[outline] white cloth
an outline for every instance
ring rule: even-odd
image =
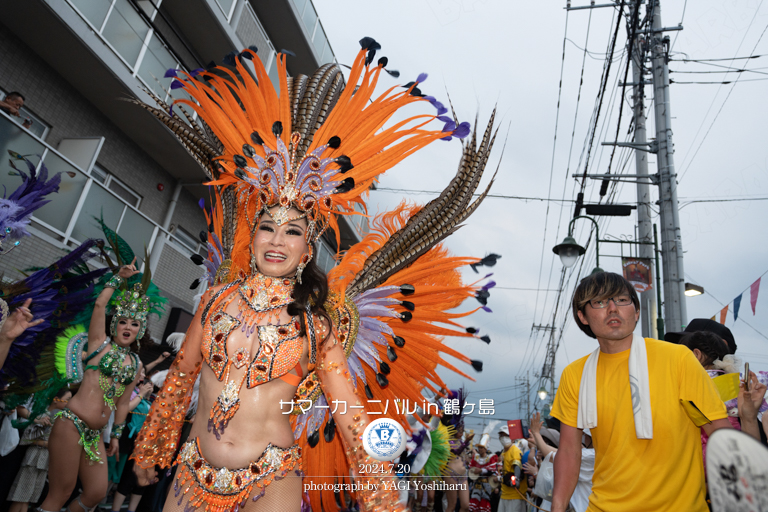
[[[638,439],[653,439],[653,426],[650,397],[649,374],[645,339],[634,333],[628,361],[630,386],[636,435]],[[580,382],[577,427],[581,429],[587,428],[592,429],[598,426],[597,403],[597,371],[600,348],[597,348],[588,358],[585,364]]]
[[[12,426],[12,421],[17,419],[17,413],[15,409],[10,415],[5,415],[2,419],[2,426],[0,429],[0,456],[5,456],[12,452],[18,445],[20,440],[19,431]]]
[[[579,475],[576,487],[571,497],[570,502],[576,512],[585,512],[589,504],[589,497],[592,491],[592,478],[594,473],[595,455],[595,450],[581,447],[581,461]]]

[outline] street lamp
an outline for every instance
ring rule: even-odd
[[[553,252],[559,256],[564,267],[569,268],[574,265],[578,258],[586,252],[586,249],[578,244],[572,236],[566,236],[562,243],[553,248]]]
[[[700,286],[690,283],[685,283],[685,290],[684,294],[689,297],[697,296],[704,293],[704,288]]]
[[[563,265],[567,268],[571,267],[575,263],[579,256],[583,255],[587,250],[578,244],[573,237],[573,226],[575,221],[580,218],[587,219],[593,223],[595,227],[596,239],[595,244],[596,262],[596,266],[592,273],[593,274],[604,271],[599,267],[599,230],[597,222],[589,216],[577,216],[572,219],[568,226],[568,234],[561,244],[557,245],[553,248],[553,252],[559,256]]]
[[[538,396],[541,400],[545,400],[547,398],[548,394],[548,392],[544,386],[542,384],[542,387],[537,391]]]

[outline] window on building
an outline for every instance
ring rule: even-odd
[[[93,178],[126,202],[136,208],[140,207],[142,196],[123,183],[96,163],[91,172]]]
[[[308,2],[305,8],[302,16],[305,27],[310,38],[312,38],[314,34],[315,28],[318,18],[316,12],[312,3]]]
[[[229,21],[233,11],[234,3],[235,5],[235,0],[216,0],[217,5],[218,4],[226,19]]]
[[[153,28],[145,20],[137,9],[141,9],[153,21],[163,0],[139,0],[135,3],[131,0],[66,0],[90,25],[100,35],[106,44],[120,57],[136,78],[165,101],[183,98],[184,94],[178,90],[169,98],[167,91],[170,82],[163,78],[167,69],[179,69],[181,66]],[[231,6],[234,0],[218,0]]]
[[[29,156],[33,164],[45,163],[50,174],[61,173],[62,182],[58,193],[50,195],[46,198],[49,202],[33,213],[33,223],[35,228],[66,245],[73,246],[91,238],[104,238],[99,220],[103,219],[107,226],[123,238],[140,258],[146,246],[150,250],[160,228],[157,224],[136,209],[141,200],[141,196],[111,175],[102,167],[94,166],[88,174],[60,156],[59,152],[25,131],[6,116],[0,114],[0,154],[7,154],[8,149]],[[14,191],[22,180],[9,164],[0,160],[0,185]]]
[[[176,227],[172,234],[175,240],[174,241],[181,245],[183,248],[188,249],[191,253],[195,253],[199,254],[205,258],[208,256],[207,247],[201,243],[199,239],[181,227]]]
[[[316,245],[316,251],[317,253],[315,258],[318,265],[325,273],[328,273],[331,269],[335,267],[337,263],[334,257],[335,256],[334,252],[326,242],[322,238]]]
[[[34,114],[25,106],[19,110],[20,115],[19,117],[11,116],[15,123],[21,125],[25,120],[29,119],[32,123],[28,130],[39,138],[44,141],[52,126],[50,125]],[[0,90],[0,100],[4,100],[9,91]]]

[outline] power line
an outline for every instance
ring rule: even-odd
[[[681,181],[689,169],[720,114],[734,89],[736,84],[734,82],[713,120],[688,163],[685,169],[680,175],[678,182]],[[741,41],[737,49],[737,54],[740,49],[744,41],[762,6],[764,0],[761,0],[749,25],[745,31]],[[765,29],[764,29],[750,54],[750,55],[754,55],[757,47],[762,38],[765,33]],[[703,119],[705,119],[714,105],[719,89],[718,90]],[[694,137],[694,141],[697,138],[702,126],[701,124]],[[741,77],[740,73],[737,78],[737,83]],[[768,29],[768,24],[765,28]],[[688,160],[686,155],[686,160]]]
[[[735,73],[750,72],[763,75],[768,75],[766,72],[760,71],[762,69],[766,69],[765,67],[759,68],[748,69],[742,68],[734,68],[729,66],[725,66],[703,63],[706,65],[717,67],[722,70],[709,71],[711,70],[704,71],[694,70],[695,71],[687,70],[670,70],[670,73],[687,74],[704,74]]]
[[[748,201],[759,201],[768,200],[768,197],[755,197],[733,198],[726,197],[722,198],[709,198],[701,199],[680,197],[680,201],[686,201],[686,204],[701,203],[733,202]],[[519,196],[500,194],[489,194],[485,197],[509,200],[515,200],[564,203],[575,203],[577,200],[569,199],[551,199],[542,197],[528,196]],[[401,193],[438,195],[442,192],[433,190],[413,189],[382,187],[378,187],[373,191],[396,192]],[[626,159],[622,169],[626,168],[627,163]],[[474,194],[475,197],[480,196],[479,192]],[[617,203],[615,204],[621,205],[625,203]],[[626,203],[628,205],[633,203]]]
[[[678,25],[680,27],[682,27],[686,12],[687,6],[687,1],[689,0],[685,0],[681,17],[681,19]],[[675,35],[675,37],[670,47],[670,53],[674,47],[679,36],[681,31],[678,31]]]
[[[607,55],[607,52],[592,52],[581,47],[576,44],[573,40],[567,38],[565,39],[578,49],[586,53],[591,58],[595,60],[604,60]],[[619,57],[623,57],[625,52],[619,53]],[[598,55],[601,57],[593,57],[593,55]]]
[[[694,200],[686,202],[685,204],[680,206],[680,209],[691,204],[700,203],[730,202],[758,201],[763,201],[768,200],[768,197],[757,197],[753,198],[729,199],[713,199],[709,200],[705,199],[699,200]]]
[[[763,57],[768,56],[768,54],[763,54],[761,55],[753,55],[742,57],[723,58],[705,59],[670,59],[670,61],[695,62],[709,62],[728,61],[750,59],[759,58]]]
[[[633,42],[636,35],[637,22],[638,22],[641,0],[637,0],[632,13],[631,28],[627,44],[628,48],[628,56],[622,87],[621,98],[618,116],[617,125],[615,136],[615,144],[613,145],[609,160],[606,174],[610,174],[613,161],[617,147],[620,133],[622,116],[623,112],[627,81],[629,70],[632,64]],[[609,182],[608,180],[604,180],[601,185],[600,192],[601,197],[605,195]],[[641,58],[641,63],[644,61]]]
[[[736,321],[740,320],[758,334],[767,340],[768,340],[768,336],[765,335],[759,331],[750,324],[743,319],[743,317],[739,317]],[[707,291],[707,294],[715,300],[719,304],[725,308],[725,304],[712,294],[711,291]],[[687,273],[685,274],[695,283],[700,281],[693,278]],[[739,295],[740,295],[746,292],[750,287],[746,287]],[[762,277],[768,274],[768,271],[766,271],[759,277]],[[729,305],[732,301],[728,303]]]
[[[498,194],[489,194],[485,197],[491,198],[508,199],[527,201],[552,202],[559,202],[563,201],[568,202],[576,202],[573,200],[566,200],[545,198],[541,197],[523,196],[518,196]],[[414,193],[438,195],[442,192],[427,190],[408,189],[400,188],[377,187],[374,191],[396,192],[405,193]],[[476,193],[472,195],[477,197],[482,194]]]
[[[591,130],[591,135],[589,139],[589,143],[587,149],[585,166],[584,171],[584,176],[582,180],[581,189],[583,192],[586,182],[586,175],[588,170],[590,157],[598,121],[602,107],[604,97],[608,82],[609,75],[619,30],[621,18],[625,4],[625,0],[622,0],[619,7],[618,16],[616,23],[616,27],[611,41],[609,53],[611,57],[607,59],[604,68],[600,92],[599,91],[595,115],[594,116],[594,125]]]
[[[768,80],[768,78],[756,78],[754,79],[749,79],[730,81],[707,81],[709,82],[701,81],[679,81],[671,79],[668,81],[671,83],[685,85],[695,84],[698,85],[722,85],[733,84],[734,86],[738,82],[745,82],[764,81]],[[722,106],[721,109],[718,113],[713,121],[713,125],[722,109]],[[730,97],[730,90],[729,94],[726,98],[726,102],[729,95]],[[705,135],[705,139],[708,132],[709,134],[709,129]],[[731,91],[734,89],[732,87]],[[724,101],[723,107],[725,103]],[[702,141],[703,144],[703,138]]]
[[[569,15],[569,11],[566,11],[566,16],[562,51],[561,64],[555,122],[549,180],[547,200],[547,206],[545,216],[544,235],[542,238],[541,256],[537,284],[540,289],[541,286],[541,278],[543,267],[544,255],[546,240],[546,235],[548,227],[551,195],[553,180],[559,122],[563,84],[564,67],[566,54]],[[535,299],[534,316],[538,306],[540,294],[537,292]],[[530,334],[523,358],[524,359],[531,344],[531,335]],[[586,48],[589,36],[591,21],[587,29],[585,48]],[[582,65],[582,73],[583,75],[584,62]],[[591,20],[591,11],[589,20]],[[577,100],[577,109],[578,107],[578,98]]]

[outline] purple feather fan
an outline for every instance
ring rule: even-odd
[[[45,164],[40,163],[40,168],[36,170],[35,165],[27,159],[23,159],[28,168],[28,172],[17,168],[11,159],[10,164],[22,179],[22,184],[7,197],[0,199],[0,236],[11,239],[18,239],[29,234],[26,228],[29,224],[32,213],[50,201],[44,198],[50,193],[57,192],[62,178],[58,172],[48,180],[48,171]]]

